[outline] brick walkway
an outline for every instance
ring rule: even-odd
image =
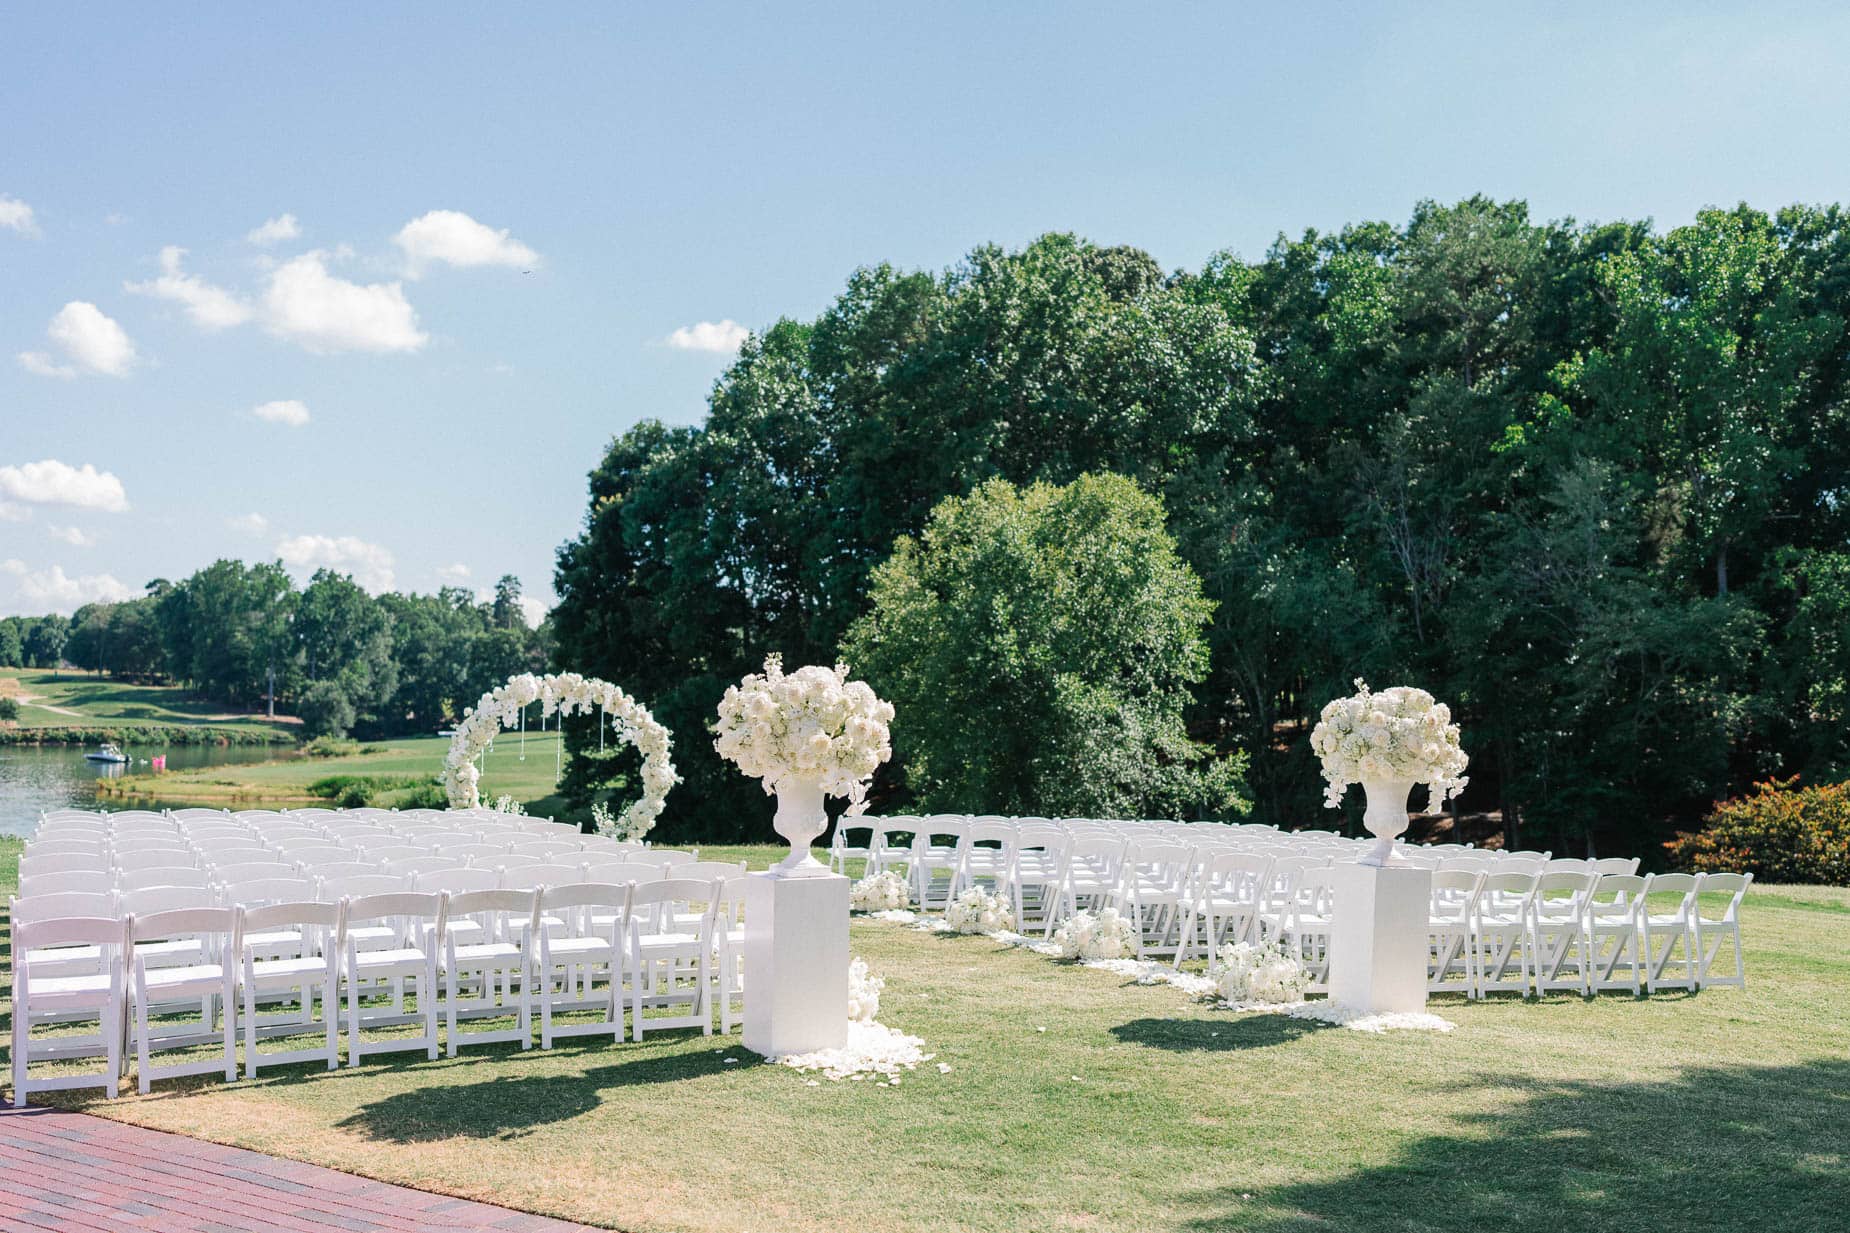
[[[119,1233],[128,1229],[150,1233],[449,1233],[460,1230],[507,1230],[516,1233],[578,1233],[584,1226],[386,1184],[330,1170],[57,1109],[0,1111],[0,1229],[10,1233]]]

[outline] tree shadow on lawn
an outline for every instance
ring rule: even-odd
[[[1112,1035],[1126,1043],[1178,1052],[1228,1051],[1271,1047],[1287,1043],[1332,1026],[1318,1021],[1299,1019],[1281,1013],[1244,1015],[1236,1018],[1198,1020],[1151,1018],[1138,1019],[1110,1028]]]
[[[1850,1229],[1850,1061],[1832,1059],[1788,1066],[1691,1068],[1673,1080],[1610,1084],[1570,1080],[1530,1083],[1526,1100],[1488,1113],[1460,1113],[1454,1131],[1409,1141],[1392,1162],[1284,1187],[1233,1186],[1186,1196],[1184,1203],[1209,1210],[1185,1226],[1200,1231],[1391,1230],[1472,1233],[1492,1228],[1502,1233],[1665,1233],[1766,1227],[1787,1233]],[[1509,1078],[1482,1074],[1457,1090],[1510,1086]]]
[[[520,1063],[520,1050],[498,1056],[484,1052],[481,1059],[494,1064],[498,1072],[480,1082],[435,1083],[398,1092],[362,1106],[337,1124],[374,1140],[415,1144],[459,1137],[512,1139],[522,1137],[537,1127],[578,1117],[600,1106],[605,1090],[629,1086],[676,1083],[746,1070],[765,1064],[763,1058],[738,1046],[637,1058],[567,1073],[509,1074],[502,1068]],[[570,1056],[574,1049],[564,1046],[547,1053],[531,1052],[526,1057],[542,1062]],[[600,1040],[580,1052],[599,1046],[609,1048],[609,1040]],[[314,1082],[319,1076],[305,1074],[303,1081]]]

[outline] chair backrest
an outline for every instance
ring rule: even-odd
[[[541,897],[542,910],[604,907],[628,909],[629,885],[600,881],[548,886],[543,891]]]
[[[584,881],[586,876],[584,867],[576,864],[554,864],[525,865],[517,868],[499,870],[500,886],[517,890],[528,890],[542,886],[564,885]],[[599,873],[600,880],[611,881],[607,873]]]
[[[44,917],[26,920],[14,915],[12,926],[13,964],[16,976],[21,967],[30,968],[30,956],[37,951],[56,947],[88,945],[111,948],[111,953],[125,942],[125,922],[112,915],[78,915],[59,913]],[[21,1013],[16,1005],[11,1011],[15,1016]]]
[[[429,858],[430,854],[420,847],[402,842],[397,845],[365,848],[360,849],[364,858],[389,867],[404,862],[411,862]]]
[[[880,850],[909,849],[912,845],[920,824],[921,819],[908,815],[897,815],[881,818],[868,818],[872,835],[872,846]]]
[[[107,863],[103,858],[85,853],[60,853],[47,855],[27,854],[19,860],[20,875],[44,873],[85,872],[97,873],[107,868]]]
[[[357,922],[374,921],[391,918],[436,921],[442,909],[443,896],[436,893],[398,891],[378,894],[366,894],[350,897],[345,900],[345,924],[351,925]]]
[[[152,915],[185,910],[213,908],[218,907],[216,895],[209,889],[197,887],[157,886],[121,893],[118,897],[118,909],[122,914],[135,916]]]
[[[696,851],[654,848],[648,848],[643,859],[651,863],[675,867],[694,862],[698,859]]]
[[[158,886],[181,886],[204,887],[208,885],[209,880],[205,871],[189,866],[139,868],[121,872],[116,877],[116,886],[119,891],[137,890]]]
[[[414,878],[427,874],[450,870],[459,870],[468,867],[468,862],[463,858],[450,856],[431,856],[427,855],[415,858],[386,861],[388,871]]]
[[[1646,894],[1677,894],[1683,896],[1686,902],[1692,900],[1697,890],[1699,879],[1699,875],[1685,873],[1647,874]]]
[[[99,884],[108,882],[107,875],[95,870],[81,870],[60,872],[23,874],[18,878],[18,891],[20,895],[33,896],[52,893],[75,892],[94,892]]]
[[[22,923],[42,921],[62,917],[116,917],[115,895],[106,892],[65,891],[20,896],[11,900],[9,907],[9,919],[16,926]],[[14,956],[24,953],[15,939]]]
[[[144,845],[116,846],[113,851],[113,860],[117,867],[127,869],[141,867],[188,865],[199,865],[197,852],[175,841]]]
[[[1700,896],[1712,894],[1726,894],[1731,897],[1720,918],[1725,921],[1735,919],[1738,908],[1753,878],[1752,873],[1707,873],[1699,876],[1698,908],[1700,912]]]
[[[485,864],[508,851],[508,845],[504,843],[484,842],[479,841],[452,845],[443,850],[443,855],[468,861],[472,864]]]
[[[523,838],[513,842],[512,849],[513,854],[550,858],[581,851],[581,844],[575,841],[539,838],[535,839]]]
[[[704,903],[711,905],[723,894],[723,879],[702,880],[698,879],[664,878],[652,882],[632,884],[630,899],[632,913],[639,909],[664,905]]]
[[[1508,856],[1497,862],[1497,873],[1516,873],[1538,875],[1543,872],[1546,862],[1545,858],[1537,856]]]
[[[248,908],[272,903],[313,901],[317,897],[315,879],[306,876],[253,879],[223,886],[223,895],[228,902]]]
[[[1640,862],[1640,857],[1612,857],[1597,859],[1591,862],[1593,871],[1602,875],[1636,875]]]
[[[416,876],[413,887],[419,892],[443,892],[455,894],[484,892],[501,889],[502,883],[499,870],[463,868],[436,870]]]
[[[456,893],[446,893],[443,897],[443,909],[439,918],[439,935],[447,939],[450,924],[459,919],[476,918],[487,921],[496,916],[524,918],[529,929],[538,929],[540,896],[536,890],[486,889]]]
[[[1598,875],[1597,880],[1587,899],[1590,912],[1596,916],[1605,915],[1610,916],[1616,911],[1634,908],[1645,891],[1647,879],[1640,875],[1616,873]]]
[[[967,835],[966,846],[981,846],[1007,849],[1015,840],[1019,828],[1012,822],[1000,820],[985,820],[979,819],[971,824]]]
[[[625,861],[609,861],[588,863],[586,877],[593,882],[620,885],[631,882],[645,882],[658,880],[667,876],[667,866],[641,860]]]
[[[339,923],[341,908],[340,903],[306,900],[293,901],[278,901],[255,906],[245,906],[240,909],[240,936],[247,938],[256,933],[286,928],[301,927],[322,931],[325,938]]]
[[[130,915],[129,936],[133,943],[183,937],[202,937],[220,935],[228,940],[236,933],[237,913],[235,908],[202,906],[183,907]]]
[[[95,839],[46,839],[42,838],[34,839],[26,849],[25,854],[37,857],[75,853],[104,855],[107,847],[106,841],[100,837]]]
[[[294,863],[280,861],[263,861],[221,866],[212,871],[212,879],[224,886],[249,881],[296,877],[300,871]]]
[[[1475,907],[1480,887],[1485,875],[1475,870],[1455,869],[1442,869],[1432,874],[1432,916],[1439,919],[1467,920]]]
[[[335,900],[347,898],[379,896],[406,890],[406,880],[396,875],[375,873],[360,876],[323,878],[319,885],[319,897]]]
[[[303,875],[325,881],[357,877],[377,876],[380,872],[380,866],[374,862],[347,860],[323,863],[303,863],[301,870]],[[349,857],[353,854],[343,853]]]
[[[1500,864],[1497,872],[1485,874],[1479,893],[1479,904],[1481,908],[1520,913],[1526,918],[1530,902],[1535,895],[1539,874],[1530,872],[1506,872]]]
[[[1542,872],[1548,874],[1561,872],[1584,873],[1593,872],[1593,862],[1587,859],[1577,858],[1553,858],[1546,862]]]
[[[715,861],[697,861],[671,867],[671,876],[681,879],[697,879],[701,880],[726,879],[744,875],[747,869],[747,863],[743,860],[735,862]]]
[[[1585,870],[1557,870],[1540,874],[1536,881],[1536,892],[1532,901],[1537,911],[1544,915],[1565,915],[1578,910],[1600,876]]]

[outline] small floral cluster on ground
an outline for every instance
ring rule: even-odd
[[[1014,925],[1012,908],[1009,900],[999,893],[973,886],[966,889],[948,903],[945,912],[945,922],[953,930],[960,933],[992,933],[1012,929]]]
[[[1129,959],[1136,953],[1136,930],[1134,922],[1113,907],[1105,907],[1096,913],[1081,910],[1057,928],[1052,939],[1058,945],[1063,958],[1090,961]]]
[[[850,905],[852,911],[866,913],[904,910],[908,906],[910,897],[906,882],[895,872],[883,871],[862,878],[851,886]]]
[[[1299,958],[1274,939],[1261,942],[1242,941],[1223,946],[1216,957],[1217,988],[1221,997],[1231,1005],[1300,1003],[1310,982],[1309,973]]]

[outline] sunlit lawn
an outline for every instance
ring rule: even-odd
[[[1453,1034],[1368,1035],[1276,1017],[1218,1012],[1166,987],[1143,987],[979,939],[931,936],[891,924],[856,922],[852,944],[887,980],[882,1020],[924,1038],[951,1072],[926,1064],[895,1088],[868,1082],[820,1083],[755,1061],[732,1040],[674,1031],[640,1045],[579,1041],[549,1052],[492,1046],[433,1063],[415,1054],[331,1074],[315,1067],[283,1068],[255,1083],[164,1082],[152,1097],[86,1106],[106,1116],[290,1156],[407,1184],[633,1230],[1265,1229],[1324,1230],[1843,1230],[1850,1200],[1850,890],[1758,887],[1747,902],[1750,989],[1656,996],[1434,1004],[1459,1026]],[[766,861],[774,850],[710,849]],[[0,848],[0,876],[10,877],[14,846]]]
[[[73,670],[0,669],[0,694],[29,695],[34,700],[21,703],[19,725],[29,727],[123,724],[140,726],[176,724],[191,726],[288,728],[268,721],[261,714],[251,715],[229,712],[223,705],[194,701],[179,687],[132,684]]]

